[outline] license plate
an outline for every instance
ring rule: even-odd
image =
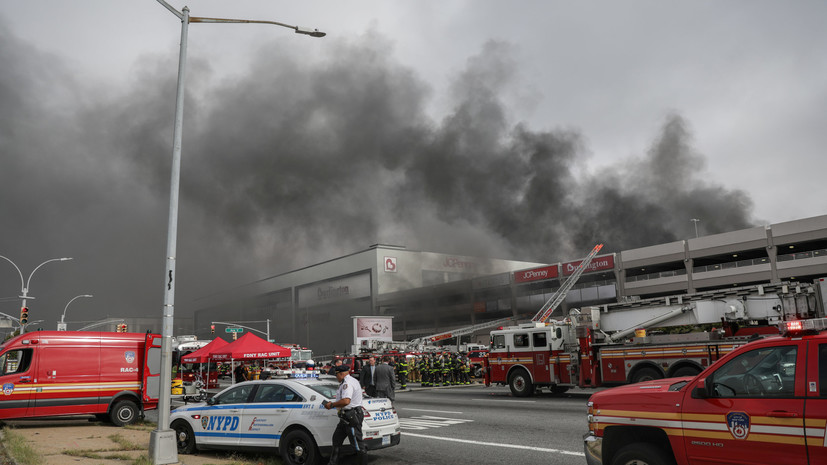
[[[390,445],[391,441],[391,439],[389,435],[387,435],[382,437],[382,445],[385,446]]]

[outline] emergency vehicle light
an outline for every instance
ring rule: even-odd
[[[316,371],[305,371],[298,369],[285,370],[279,369],[274,372],[272,376],[277,377],[283,379],[295,379],[318,378],[320,374]]]
[[[793,336],[808,333],[816,333],[827,328],[827,318],[817,318],[819,319],[798,320],[794,320],[783,322],[780,326],[781,333],[786,336]]]

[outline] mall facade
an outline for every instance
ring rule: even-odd
[[[235,322],[264,331],[268,320],[271,341],[304,345],[319,355],[347,352],[353,343],[352,316],[393,316],[393,340],[401,341],[507,317],[530,319],[572,273],[582,259],[550,264],[463,256],[411,250],[398,246],[374,245],[362,251],[261,280],[198,300],[193,322],[199,338],[209,338],[212,322]],[[595,256],[555,315],[563,316],[571,308],[694,293],[763,283],[804,282],[827,276],[827,215]],[[487,343],[487,330],[463,340]],[[219,323],[214,331],[226,339],[225,325]]]

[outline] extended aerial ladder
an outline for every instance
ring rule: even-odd
[[[531,321],[535,323],[545,323],[553,312],[564,300],[568,292],[574,285],[593,259],[602,248],[604,244],[598,244],[592,250],[582,261],[575,270],[563,284],[541,308]],[[518,318],[514,316],[500,319],[477,324],[427,336],[414,339],[409,342],[409,345],[415,347],[428,342],[435,342],[474,333],[476,331],[515,322]],[[457,342],[459,346],[459,338]]]
[[[579,278],[597,254],[602,248],[604,244],[597,244],[582,262],[580,263],[572,274],[548,301],[544,304],[531,321],[537,323],[545,323],[549,318],[555,309],[562,303],[566,296],[568,291],[574,286]]]
[[[517,318],[512,316],[506,318],[490,321],[469,326],[428,336],[417,338],[410,341],[410,345],[416,346],[428,342],[436,342],[441,340],[448,339],[474,333],[475,331],[514,322]]]

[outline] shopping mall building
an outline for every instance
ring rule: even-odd
[[[199,300],[193,321],[198,337],[209,338],[211,322],[234,322],[264,330],[269,319],[270,340],[299,344],[312,348],[317,355],[348,351],[353,341],[352,316],[393,316],[393,340],[405,340],[506,317],[531,318],[574,270],[583,258],[552,264],[471,257],[411,250],[399,246],[373,245],[369,249],[264,279]],[[555,315],[563,315],[569,308],[707,291],[762,283],[803,282],[827,276],[827,215],[595,256]],[[469,340],[487,342],[487,331],[481,331]],[[215,332],[223,336],[225,325],[218,324]]]

